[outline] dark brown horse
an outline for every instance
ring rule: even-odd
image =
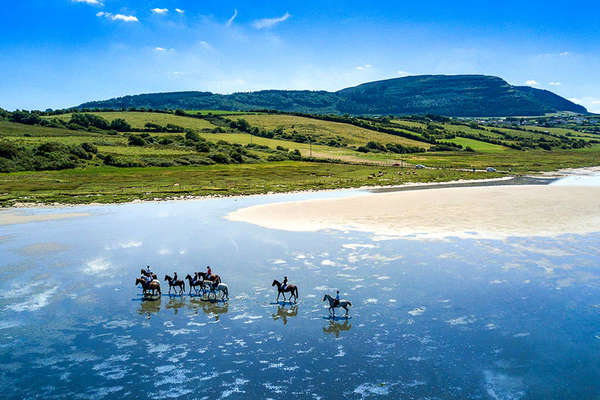
[[[186,280],[187,278],[190,289],[189,288],[189,293],[191,296],[192,287],[195,291],[197,295],[198,294],[198,290],[197,287],[203,288],[203,282],[200,280],[198,280],[194,281],[194,278],[190,277],[192,276],[188,274],[185,278]]]
[[[275,280],[274,280],[272,284],[272,286],[277,286],[278,290],[278,293],[277,298],[275,302],[278,302],[279,296],[283,294],[284,301],[286,301],[285,293],[290,291],[290,296],[289,301],[291,302],[292,297],[296,298],[295,299],[294,302],[297,302],[298,298],[298,290],[296,286],[291,284],[288,284],[285,289],[285,291],[282,287],[282,285],[279,281]]]
[[[173,278],[166,274],[164,280],[169,282],[169,293],[170,295],[171,288],[174,287],[176,291],[178,287],[179,289],[179,294],[182,295],[185,289],[185,284],[183,280],[178,280],[174,281]]]
[[[154,280],[148,283],[145,279],[139,278],[137,278],[136,281],[135,285],[141,284],[142,286],[143,291],[144,295],[148,294],[148,290],[152,290],[152,296],[156,295],[155,294],[155,291],[158,291],[158,294],[161,295],[160,283],[156,280]]]

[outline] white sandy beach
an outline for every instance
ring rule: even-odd
[[[20,224],[32,222],[37,222],[55,220],[61,219],[82,217],[90,215],[87,213],[66,213],[44,214],[20,214],[9,212],[0,212],[0,225],[7,225]]]
[[[363,195],[345,198],[267,204],[237,210],[226,216],[229,220],[247,222],[268,228],[292,231],[314,231],[328,229],[373,232],[378,238],[397,237],[435,237],[439,238],[452,236],[502,239],[512,236],[555,236],[568,233],[583,234],[600,231],[600,187],[582,187],[525,185],[521,186],[499,186],[444,188]]]

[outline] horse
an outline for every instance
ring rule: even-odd
[[[278,293],[277,298],[275,302],[277,303],[279,298],[279,296],[283,294],[284,301],[286,301],[285,292],[290,292],[290,296],[289,300],[291,303],[291,298],[293,297],[295,298],[294,302],[297,302],[298,298],[298,289],[295,285],[289,284],[287,286],[284,291],[282,288],[282,284],[278,281],[274,280],[272,284],[272,286],[277,286],[278,290]]]
[[[149,290],[152,290],[152,296],[156,295],[155,294],[156,289],[157,290],[159,295],[161,295],[160,283],[156,280],[154,280],[148,283],[145,279],[139,278],[137,278],[136,281],[135,285],[141,284],[142,286],[143,292],[145,296]]]
[[[141,275],[146,277],[150,277],[150,276],[154,279],[158,280],[158,279],[155,273],[146,271],[145,269],[141,269]]]
[[[325,294],[322,301],[324,301],[328,300],[330,305],[329,310],[329,314],[334,316],[333,317],[335,318],[335,308],[339,307],[344,308],[346,312],[345,316],[347,317],[349,311],[347,307],[352,305],[350,301],[341,299],[338,304],[335,303],[335,299],[329,295]]]
[[[221,283],[222,281],[219,275],[213,274],[210,275],[210,278],[207,279],[207,273],[205,272],[198,272],[198,275],[201,276],[203,281],[210,281],[214,283],[217,282],[217,283]]]
[[[214,294],[214,297],[216,301],[217,292],[221,292],[221,299],[227,298],[228,301],[229,299],[228,290],[228,286],[227,285],[223,283],[219,283],[215,286],[214,284],[209,281],[202,281],[205,286],[204,285],[204,290],[208,289],[208,290]]]
[[[195,291],[197,295],[198,294],[198,290],[197,288],[199,285],[200,289],[203,289],[203,281],[199,280],[194,280],[189,274],[187,275],[186,275],[185,279],[187,279],[189,284],[190,290],[189,288],[189,293],[191,296],[192,287]]]
[[[178,287],[180,291],[179,294],[182,295],[185,289],[185,285],[184,281],[180,280],[173,281],[173,278],[166,274],[164,280],[169,282],[169,296],[172,287],[176,287],[176,290]]]

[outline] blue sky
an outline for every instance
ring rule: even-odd
[[[161,91],[198,90],[222,93],[263,89],[313,89],[336,90],[368,81],[417,74],[454,74],[471,73],[497,75],[516,85],[529,85],[550,90],[584,105],[591,111],[600,112],[600,4],[596,1],[514,1],[494,2],[476,1],[387,1],[371,2],[347,0],[293,1],[107,0],[5,0],[0,10],[0,107],[32,109],[61,108],[89,101],[131,94]]]

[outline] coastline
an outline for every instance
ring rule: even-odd
[[[412,182],[399,185],[380,185],[353,187],[344,187],[329,189],[301,190],[295,191],[269,192],[243,195],[237,194],[232,195],[220,194],[197,196],[166,197],[147,200],[136,199],[131,201],[121,202],[70,204],[72,203],[40,203],[16,202],[9,207],[1,207],[0,211],[39,209],[52,209],[86,207],[115,206],[132,204],[177,201],[193,201],[224,198],[249,198],[273,195],[292,194],[344,191],[368,191],[372,193],[430,189],[444,187],[495,186],[500,184],[509,185],[523,185],[529,183],[509,183],[509,181],[519,179],[532,179],[537,180],[543,185],[563,177],[574,175],[581,175],[600,174],[600,166],[571,168],[525,175],[511,175],[499,178],[477,179],[464,179],[442,182]]]

